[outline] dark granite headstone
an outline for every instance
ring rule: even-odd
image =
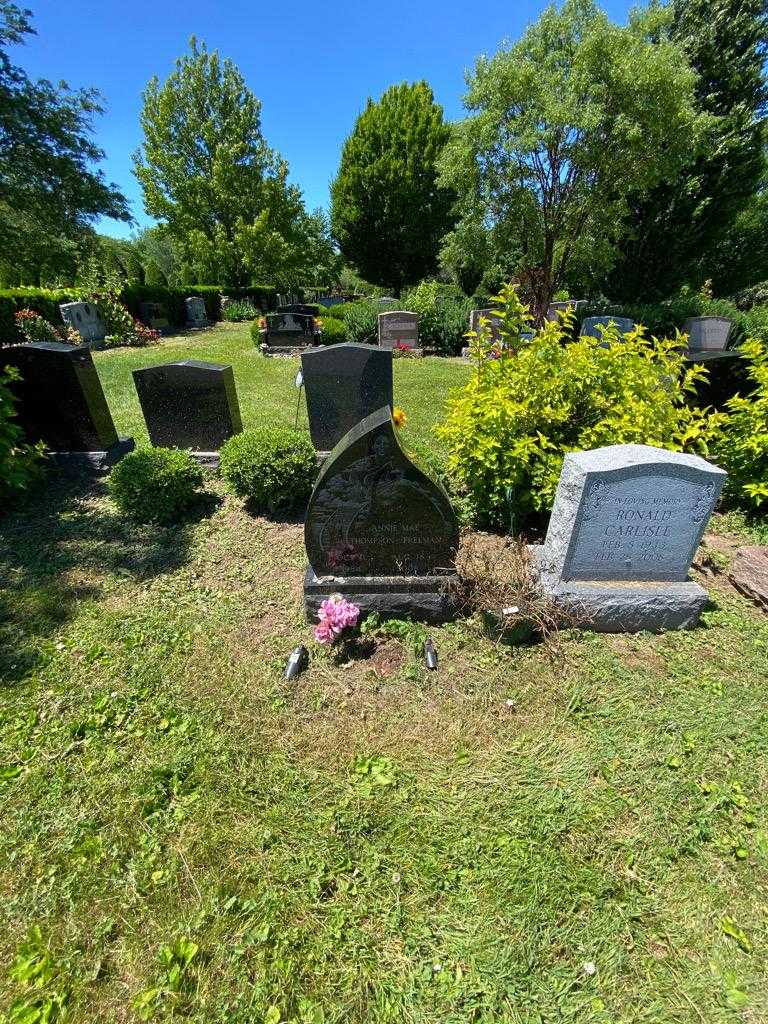
[[[187,448],[196,453],[216,453],[229,437],[243,431],[232,366],[191,360],[179,362],[149,367],[133,371],[134,380],[152,444],[159,447]]]
[[[310,434],[314,445],[320,451],[330,451],[348,431],[363,419],[384,406],[393,407],[393,391],[392,353],[369,345],[344,343],[302,353],[302,366],[308,413]]]
[[[79,463],[97,469],[105,469],[135,446],[132,438],[119,438],[89,349],[56,342],[42,342],[10,347],[2,350],[0,364],[14,366],[21,374],[21,380],[13,382],[12,388],[17,400],[17,420],[29,443],[43,442],[54,455],[63,457],[58,461]]]
[[[147,326],[161,332],[166,331],[169,327],[169,322],[163,306],[159,303],[144,301],[139,304],[140,316],[140,320]]]
[[[265,315],[266,328],[263,332],[263,340],[268,347],[300,347],[311,346],[316,343],[317,337],[314,318],[306,315],[293,313],[276,313]]]
[[[449,592],[449,582],[455,579],[455,557],[459,540],[457,520],[445,490],[430,479],[410,461],[399,445],[389,407],[383,407],[357,424],[334,448],[321,470],[311,496],[305,522],[305,543],[310,564],[305,580],[305,605],[309,619],[316,617],[320,602],[330,595],[339,592],[368,612],[442,622],[456,614],[456,596]]]
[[[305,316],[316,316],[318,311],[317,305],[296,303],[292,304],[287,304],[278,306],[276,312],[282,314],[286,313],[293,314],[297,314]]]

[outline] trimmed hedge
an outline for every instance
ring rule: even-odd
[[[277,290],[266,285],[240,289],[224,288],[219,285],[199,285],[180,287],[141,285],[128,285],[121,291],[121,298],[131,314],[138,319],[142,302],[157,302],[164,307],[169,323],[180,328],[186,324],[185,297],[196,296],[204,300],[208,318],[212,323],[222,320],[221,305],[222,292],[237,300],[247,299],[263,310],[275,309],[277,299]],[[63,322],[59,312],[59,304],[81,300],[84,290],[76,288],[57,290],[30,288],[0,290],[0,346],[23,343],[24,339],[15,324],[14,315],[16,311],[25,308],[32,309],[54,325],[61,326]]]

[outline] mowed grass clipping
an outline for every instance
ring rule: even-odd
[[[294,381],[301,364],[299,358],[265,358],[250,338],[249,324],[221,324],[209,331],[165,339],[159,345],[138,349],[114,349],[94,353],[94,359],[118,432],[135,437],[138,443],[149,443],[131,373],[133,369],[186,359],[232,364],[244,428],[254,428],[266,423],[294,426],[298,409],[298,427],[307,430],[307,414],[304,393],[297,390]],[[412,435],[432,445],[436,443],[431,428],[445,416],[445,401],[450,390],[463,385],[473,373],[470,364],[433,357],[422,359],[395,359],[394,364],[394,402],[405,410]]]
[[[406,1022],[754,1022],[768,1019],[768,828],[766,813],[768,620],[718,578],[705,580],[714,598],[701,627],[690,633],[612,637],[568,633],[555,655],[537,646],[509,650],[485,640],[470,621],[433,629],[441,669],[428,674],[406,638],[381,637],[370,655],[345,662],[313,646],[311,668],[291,685],[281,675],[290,648],[310,638],[300,607],[304,558],[301,525],[252,517],[214,481],[221,503],[211,516],[170,528],[133,526],[118,516],[101,482],[59,483],[2,523],[0,560],[0,1009],[11,1022],[168,1020],[236,1024]],[[131,399],[126,398],[120,426],[134,431]],[[292,363],[263,361],[270,373],[291,373]],[[98,360],[116,371],[123,352]],[[250,379],[238,374],[242,398]]]

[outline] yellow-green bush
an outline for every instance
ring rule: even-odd
[[[750,362],[748,374],[757,387],[748,397],[735,396],[726,403],[727,418],[719,421],[713,445],[713,452],[716,462],[729,473],[725,489],[726,498],[733,502],[755,508],[768,504],[768,346],[766,342],[751,338],[742,345],[741,351]]]
[[[606,330],[602,341],[588,337],[571,340],[567,320],[548,324],[531,341],[521,340],[521,333],[530,329],[528,308],[521,303],[513,286],[506,286],[496,300],[503,310],[501,336],[507,348],[498,355],[486,326],[470,339],[477,367],[470,382],[450,398],[447,421],[436,429],[449,446],[449,471],[459,487],[471,497],[484,523],[500,524],[506,520],[508,488],[517,517],[550,509],[565,453],[620,443],[641,443],[674,450],[692,450],[706,454],[710,430],[722,417],[686,405],[686,396],[707,373],[702,367],[684,363],[677,340],[656,341],[640,329],[621,337],[613,327]]]

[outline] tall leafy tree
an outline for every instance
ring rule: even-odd
[[[696,284],[713,275],[714,264],[722,265],[721,244],[733,245],[738,215],[758,193],[764,169],[763,149],[765,134],[767,96],[764,66],[768,49],[768,0],[671,0],[670,9],[672,19],[665,34],[680,45],[698,76],[695,99],[700,110],[709,115],[709,125],[699,153],[691,146],[691,164],[677,179],[660,185],[648,195],[632,197],[628,239],[622,247],[623,256],[606,285],[611,294],[628,299],[664,298],[685,282]],[[731,274],[728,286],[739,286]]]
[[[694,76],[677,45],[665,39],[653,44],[647,36],[665,17],[661,10],[634,15],[627,27],[614,24],[589,0],[566,0],[561,9],[549,6],[518,42],[478,61],[469,77],[465,105],[471,115],[458,125],[442,159],[442,181],[458,193],[459,224],[446,241],[445,253],[461,251],[465,236],[470,254],[483,251],[509,274],[518,276],[541,318],[552,296],[578,268],[583,275],[607,270],[616,254],[611,241],[627,213],[627,195],[643,193],[679,172],[698,136],[700,119],[693,107]]]
[[[331,187],[331,228],[342,255],[368,282],[392,289],[398,296],[402,288],[435,271],[441,238],[451,226],[452,191],[437,184],[437,161],[449,137],[449,129],[426,81],[389,87],[377,103],[370,99],[344,144],[339,171]]]
[[[35,32],[31,23],[31,12],[5,0],[0,0],[0,265],[32,283],[73,268],[79,245],[95,219],[102,215],[125,221],[131,220],[127,201],[115,185],[108,184],[96,166],[105,155],[93,141],[93,117],[103,111],[99,94],[95,89],[70,90],[65,83],[55,85],[46,80],[33,80],[9,58],[8,49]]]
[[[143,146],[134,156],[135,173],[142,186],[146,212],[160,220],[201,279],[239,286],[258,279],[278,284],[295,284],[306,270],[305,237],[305,214],[300,191],[288,183],[288,165],[265,141],[261,126],[261,103],[247,87],[237,65],[191,38],[190,53],[177,60],[175,70],[162,85],[155,76],[145,90],[141,122],[145,137]]]

